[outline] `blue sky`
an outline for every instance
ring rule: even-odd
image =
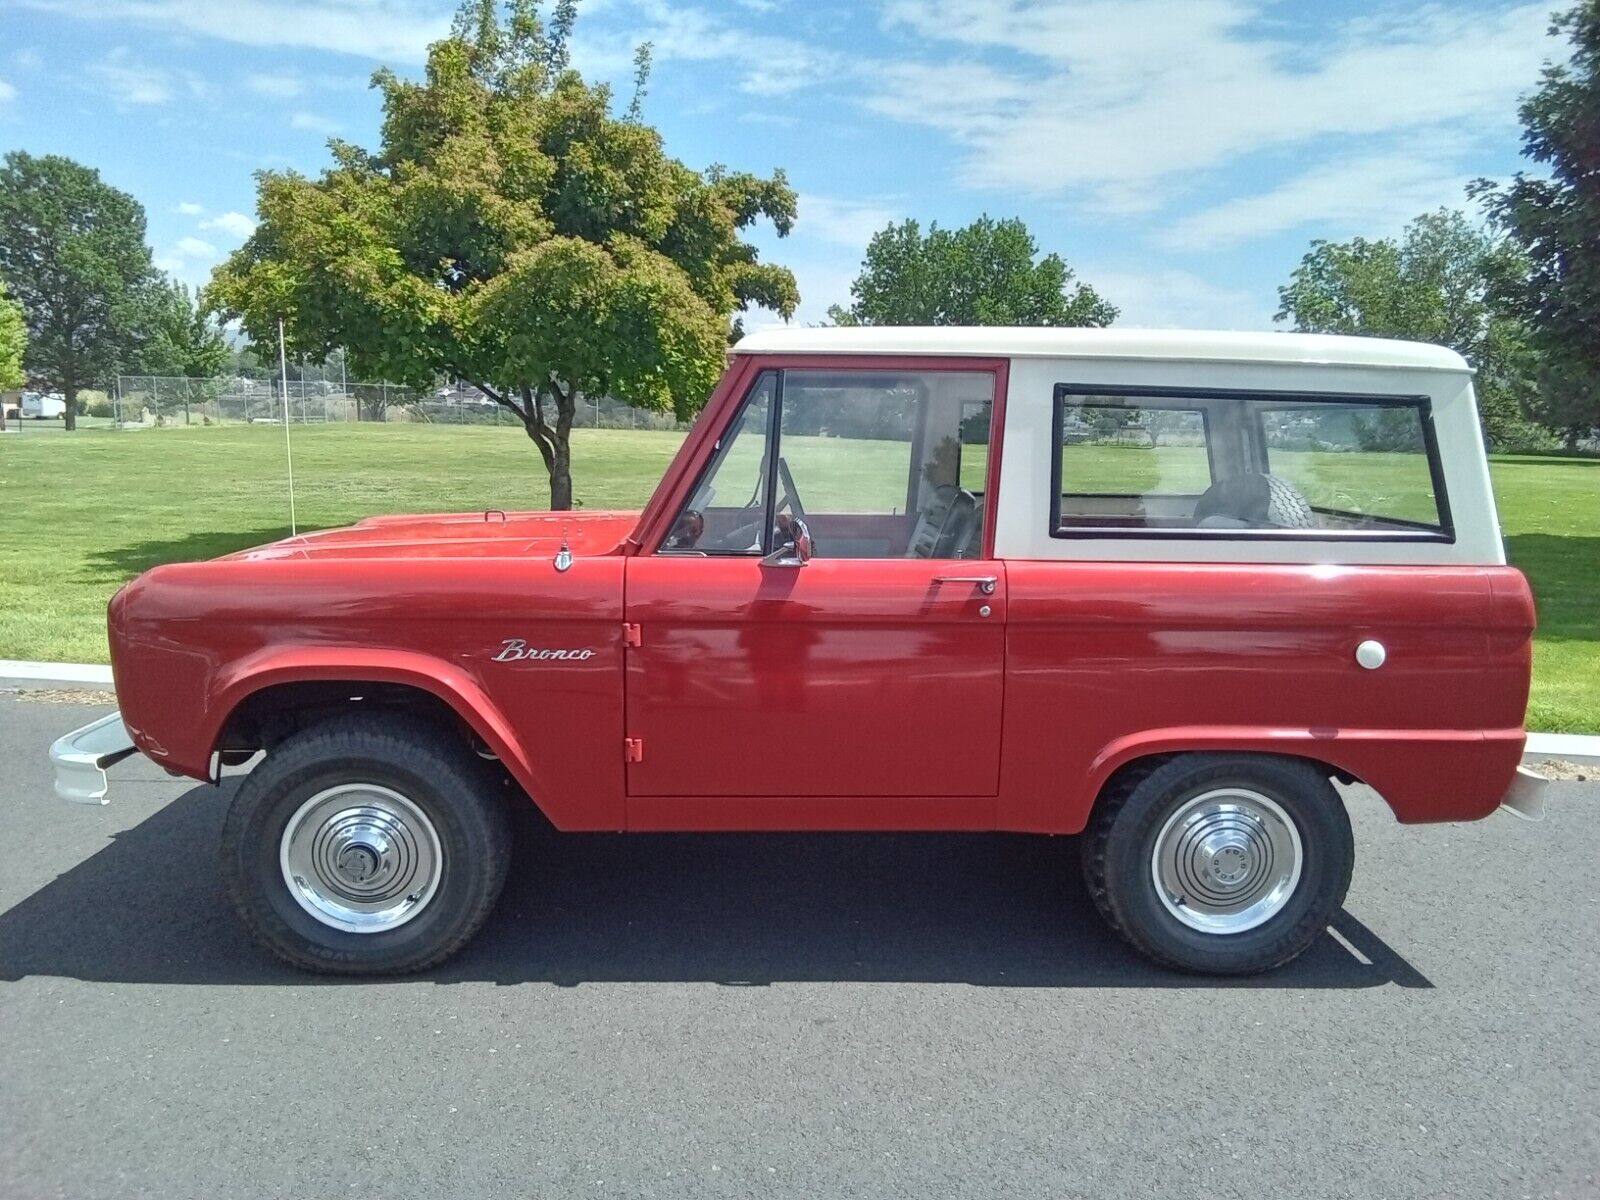
[[[801,320],[821,320],[829,303],[845,301],[868,236],[892,218],[962,224],[981,214],[1024,217],[1038,238],[1123,309],[1123,325],[1268,328],[1277,291],[1312,238],[1394,234],[1410,217],[1443,204],[1462,206],[1465,181],[1519,169],[1516,100],[1536,82],[1541,61],[1563,49],[1545,35],[1552,3],[1287,0],[588,0],[582,6],[574,62],[588,77],[613,79],[625,99],[634,44],[651,39],[657,59],[646,110],[675,156],[698,168],[716,162],[761,173],[782,166],[801,195],[800,222],[787,240],[756,231],[765,255],[794,268],[802,288]],[[250,232],[256,168],[322,169],[329,134],[372,146],[380,112],[367,78],[383,63],[412,74],[449,21],[453,0],[0,0],[0,148],[63,153],[93,166],[145,204],[158,263],[192,283]]]

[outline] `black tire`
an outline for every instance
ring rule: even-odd
[[[494,907],[508,872],[511,840],[505,805],[492,769],[446,729],[408,716],[375,714],[337,718],[302,731],[276,746],[243,782],[226,816],[221,839],[222,872],[231,898],[254,938],[293,967],[330,974],[395,974],[424,970],[449,958],[472,938]],[[441,852],[437,890],[416,915],[397,927],[376,932],[348,932],[325,923],[307,911],[290,891],[279,860],[280,843],[292,817],[308,799],[329,788],[351,783],[373,784],[400,793],[424,813],[436,832]]]
[[[1346,896],[1354,865],[1353,839],[1347,812],[1325,774],[1304,760],[1272,756],[1192,753],[1174,756],[1145,768],[1135,767],[1099,800],[1087,831],[1082,864],[1088,890],[1106,922],[1137,950],[1160,965],[1176,970],[1217,975],[1253,974],[1281,966],[1305,951],[1321,934]],[[1301,844],[1301,874],[1283,906],[1258,926],[1239,932],[1211,932],[1193,928],[1178,919],[1160,896],[1152,862],[1163,826],[1184,803],[1212,789],[1243,787],[1272,800],[1293,822]]]

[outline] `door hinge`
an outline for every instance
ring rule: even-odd
[[[625,763],[637,763],[643,761],[643,740],[639,738],[625,738],[625,750],[624,759]]]
[[[625,646],[638,647],[642,645],[642,633],[640,625],[636,623],[623,623],[623,631]]]

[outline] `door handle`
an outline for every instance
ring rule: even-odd
[[[993,595],[997,589],[998,577],[992,576],[942,576],[934,577],[933,583],[968,583],[976,585],[981,593],[985,595]]]

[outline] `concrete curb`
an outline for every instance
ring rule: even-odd
[[[35,662],[19,660],[0,660],[0,686],[43,684],[58,686],[106,687],[112,684],[111,667],[102,665]],[[1524,758],[1529,761],[1554,759],[1583,764],[1600,764],[1600,736],[1529,732]]]
[[[106,686],[112,684],[112,670],[107,665],[34,662],[22,660],[0,660],[0,682],[10,684],[23,683]]]
[[[1538,733],[1529,732],[1524,755],[1525,762],[1551,759],[1587,765],[1600,765],[1600,736]]]

